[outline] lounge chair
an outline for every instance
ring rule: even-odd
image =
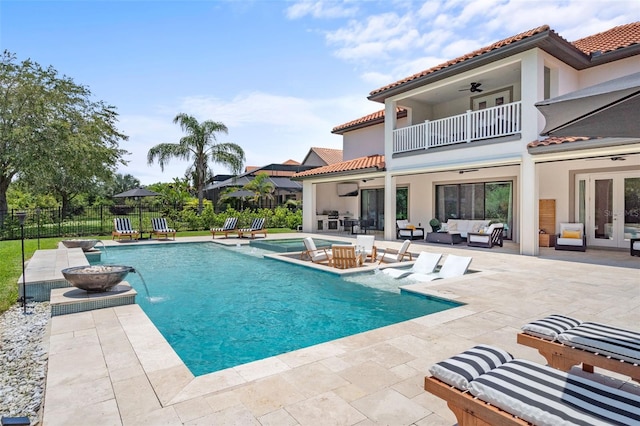
[[[356,241],[355,245],[361,247],[364,251],[364,256],[365,256],[364,260],[369,259],[373,262],[377,257],[377,249],[375,245],[375,236],[371,235],[367,236],[368,235],[356,235]]]
[[[152,218],[151,221],[152,225],[152,229],[151,236],[156,235],[157,237],[164,236],[167,240],[171,234],[173,238],[175,241],[176,230],[169,228],[167,224],[166,218]]]
[[[555,250],[586,251],[586,236],[584,230],[584,225],[581,223],[560,223],[560,232],[557,236],[555,244]]]
[[[409,222],[408,220],[396,220],[396,233],[398,239],[408,239],[412,240],[417,239],[424,239],[425,237],[424,228],[420,227],[417,227]]]
[[[630,252],[631,256],[640,256],[640,238],[631,238],[630,241]]]
[[[496,245],[503,247],[504,224],[500,223],[494,223],[489,226],[486,231],[481,233],[477,232],[469,232],[467,235],[467,246],[480,247],[491,248]]]
[[[576,375],[559,371],[551,367],[520,359],[515,359],[506,352],[488,345],[480,345],[434,365],[429,370],[432,375],[425,377],[425,390],[445,400],[455,415],[460,426],[477,425],[597,425],[620,424],[628,425],[640,423],[640,396]]]
[[[112,232],[112,239],[118,238],[119,241],[123,237],[129,237],[131,240],[139,238],[140,233],[132,228],[131,223],[129,218],[125,217],[119,218],[114,218],[114,229]]]
[[[414,264],[410,269],[396,268],[390,268],[382,269],[383,273],[397,279],[405,277],[413,273],[430,274],[434,272],[442,256],[442,253],[434,253],[422,251],[418,256]]]
[[[216,234],[223,234],[227,239],[229,234],[237,232],[237,225],[238,219],[234,217],[228,217],[225,221],[222,227],[215,228],[211,228],[210,230],[212,234],[212,238],[215,239]]]
[[[593,366],[626,375],[636,380],[640,380],[640,332],[622,329],[598,323],[586,322],[560,315],[551,315],[540,320],[529,323],[522,327],[522,332],[517,335],[517,343],[537,349],[551,367],[566,371],[577,365],[581,364],[584,371],[593,372]]]
[[[254,239],[257,234],[263,234],[266,239],[267,235],[267,231],[265,227],[266,218],[255,218],[249,228],[244,228],[236,230],[239,238],[241,238],[245,235],[249,235],[251,239]]]
[[[316,247],[315,243],[311,237],[305,237],[303,240],[306,250],[301,253],[301,259],[305,259],[307,257],[314,263],[328,263],[331,259],[331,251],[324,248],[320,249]]]
[[[330,265],[336,268],[343,269],[355,268],[362,265],[362,258],[363,254],[356,254],[356,247],[352,245],[348,245],[332,244]]]
[[[472,257],[460,256],[448,254],[444,261],[440,271],[433,273],[412,273],[406,276],[407,278],[422,282],[427,282],[440,279],[463,276],[467,271],[469,266],[472,261]]]
[[[413,259],[412,254],[407,251],[411,243],[411,240],[405,240],[399,250],[391,249],[392,248],[384,249],[382,253],[378,255],[378,264],[385,263],[392,263],[399,262],[407,260],[411,261]]]

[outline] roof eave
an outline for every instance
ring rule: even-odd
[[[560,58],[566,63],[577,69],[583,69],[590,66],[589,56],[582,52],[570,43],[560,37],[551,30],[547,30],[542,32],[480,55],[449,66],[442,69],[369,96],[369,100],[384,103],[386,99],[395,95],[463,73],[499,60],[537,47],[556,57]]]
[[[292,177],[291,180],[300,181],[307,179],[320,178],[335,177],[361,175],[359,174],[386,171],[385,167],[378,167],[374,166],[374,167],[365,168],[356,170],[343,171],[322,173],[323,174],[317,174],[299,177]]]

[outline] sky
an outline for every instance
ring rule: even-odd
[[[331,133],[332,128],[384,108],[383,104],[366,99],[371,91],[494,42],[545,24],[570,42],[620,25],[640,20],[640,0],[572,0],[562,1],[540,0],[365,0],[243,0],[156,1],[152,0],[71,1],[0,0],[0,48],[15,53],[20,61],[29,58],[43,66],[49,66],[91,90],[94,99],[115,106],[120,118],[116,127],[130,138],[119,146],[129,152],[118,172],[135,176],[143,185],[183,178],[190,163],[172,158],[162,171],[158,164],[147,165],[148,149],[160,143],[177,143],[184,134],[173,120],[178,113],[191,114],[200,121],[211,120],[224,123],[230,132],[217,135],[217,142],[232,142],[244,148],[247,166],[262,166],[292,159],[301,163],[311,147],[342,149],[342,137]],[[210,164],[215,174],[230,173],[223,165]]]

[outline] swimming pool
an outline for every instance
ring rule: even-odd
[[[193,374],[197,376],[410,319],[459,306],[456,302],[382,290],[344,280],[334,274],[260,257],[255,248],[239,247],[224,248],[212,243],[180,243],[110,248],[101,262],[133,266],[140,274],[129,274],[126,280],[139,292],[136,300]],[[146,282],[152,300],[146,297],[141,275]]]
[[[250,246],[277,252],[298,252],[306,250],[304,245],[303,238],[295,238],[293,239],[283,239],[261,240],[251,240],[249,243]],[[313,240],[317,249],[330,248],[332,244],[344,244],[344,241],[336,241],[314,238]]]

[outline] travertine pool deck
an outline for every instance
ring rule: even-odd
[[[423,390],[423,380],[432,364],[479,343],[498,345],[518,357],[545,363],[535,350],[516,344],[516,334],[522,324],[555,312],[637,330],[640,323],[640,258],[631,258],[628,252],[610,251],[563,254],[565,260],[548,259],[555,253],[547,251],[537,257],[521,256],[508,249],[473,250],[463,247],[415,243],[410,248],[415,253],[424,250],[473,256],[471,268],[480,272],[458,278],[436,281],[422,286],[421,291],[464,302],[464,306],[195,378],[136,304],[54,317],[50,325],[48,370],[43,425],[304,425],[452,425],[457,422],[446,403]],[[615,380],[601,377],[597,369],[595,378],[637,393],[640,388],[627,378],[609,373]],[[396,247],[401,243],[381,241],[376,245]],[[598,264],[584,262],[585,257],[596,255]],[[212,240],[208,237],[187,239],[191,241]],[[231,238],[220,243],[237,244]]]

